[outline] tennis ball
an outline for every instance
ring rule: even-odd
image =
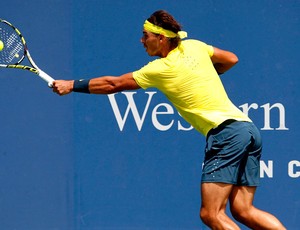
[[[0,51],[2,51],[4,47],[4,43],[0,40]]]

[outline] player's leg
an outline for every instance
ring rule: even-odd
[[[201,197],[202,202],[200,212],[200,217],[204,223],[212,229],[225,229],[236,230],[240,228],[227,216],[225,212],[228,199],[234,185],[222,183],[202,183],[201,188]]]
[[[247,149],[247,153],[240,163],[239,169],[239,173],[238,186],[234,186],[231,193],[229,198],[231,211],[235,219],[252,229],[285,229],[278,219],[276,217],[253,206],[253,201],[255,192],[260,180],[259,174],[260,170],[259,167],[259,163],[261,155],[262,145],[261,138],[258,130],[253,123],[247,123],[246,126],[248,130],[251,135],[251,143]]]
[[[242,186],[234,186],[231,193],[229,198],[230,202],[230,206],[231,212],[234,218],[248,227],[252,229],[258,229],[262,230],[266,229],[273,230],[280,230],[285,228],[276,217],[264,211],[260,210],[253,206],[253,200],[256,189],[256,187]]]
[[[202,203],[200,212],[200,216],[203,222],[211,228],[214,229],[240,229],[225,213],[226,208],[233,186],[237,181],[237,167],[240,163],[240,159],[243,158],[243,154],[245,151],[239,149],[243,148],[244,144],[240,144],[240,140],[243,140],[238,132],[242,123],[231,120],[227,120],[216,128],[211,130],[207,136],[206,143],[204,164],[202,171],[202,178],[201,193]]]

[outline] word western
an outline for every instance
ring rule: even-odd
[[[167,131],[174,126],[181,131],[188,131],[193,129],[179,114],[177,122],[173,115],[178,114],[172,105],[168,103],[160,103],[155,105],[150,110],[150,105],[153,100],[153,96],[158,93],[155,91],[144,91],[142,99],[145,100],[141,106],[139,101],[138,106],[135,99],[137,92],[133,91],[128,92],[124,92],[113,94],[108,95],[108,98],[120,130],[121,131],[123,130],[126,122],[131,111],[131,113],[138,130],[141,131],[145,120],[148,113],[151,113],[151,117],[152,123],[155,128],[160,131]],[[246,114],[249,115],[249,110],[257,110],[262,107],[264,118],[264,125],[260,130],[290,130],[286,127],[285,120],[285,108],[283,104],[279,103],[272,104],[268,103],[260,106],[255,103],[250,104],[246,103],[238,107]],[[272,110],[275,118],[276,116],[277,123],[277,127],[271,127],[271,112]],[[127,106],[122,116],[119,107],[124,108],[124,100]],[[117,96],[119,101],[123,101],[118,103]],[[163,118],[163,122],[161,121]]]

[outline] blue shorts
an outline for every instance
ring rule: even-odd
[[[259,131],[253,123],[231,120],[227,120],[216,128],[210,130],[207,137],[204,163],[202,173],[202,183],[207,182],[218,182],[244,186],[259,186],[260,168],[260,161],[262,146],[261,137]]]

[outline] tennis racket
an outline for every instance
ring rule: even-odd
[[[0,67],[5,68],[13,68],[27,70],[37,75],[48,83],[48,86],[51,87],[54,79],[44,72],[36,65],[31,56],[29,52],[24,38],[18,29],[6,20],[0,19],[0,43],[3,42],[3,48],[0,52]],[[21,65],[26,56],[31,66]]]

